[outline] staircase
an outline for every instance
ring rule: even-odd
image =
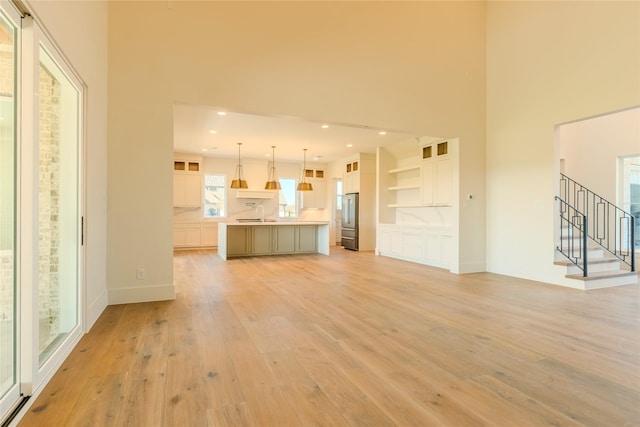
[[[635,269],[634,237],[635,233],[633,216],[617,207],[570,178],[561,173],[560,194],[556,199],[559,210],[559,234],[556,238],[555,264],[565,266],[567,270],[565,277],[583,282],[579,287],[586,290],[607,287],[634,284],[638,284],[638,274]]]

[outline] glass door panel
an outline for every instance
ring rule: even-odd
[[[0,418],[17,401],[19,393],[17,386],[17,330],[16,255],[16,223],[15,219],[16,205],[16,123],[15,119],[16,103],[16,39],[17,29],[7,15],[0,8]]]
[[[80,95],[75,86],[44,48],[40,47],[40,61],[38,73],[39,95],[38,204],[38,359],[41,367],[78,324],[79,246],[79,136]]]

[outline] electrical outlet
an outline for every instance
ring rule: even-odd
[[[136,271],[136,278],[137,280],[141,280],[145,279],[145,269],[143,268],[138,268]]]

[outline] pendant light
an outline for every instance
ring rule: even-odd
[[[306,154],[307,148],[303,149],[304,153],[304,160],[302,174],[302,179],[300,183],[299,183],[297,187],[297,191],[313,191],[312,183],[306,182]]]
[[[246,181],[243,177],[243,172],[240,155],[240,147],[243,143],[237,143],[238,147],[238,163],[235,170],[234,179],[232,180],[230,188],[235,189],[247,189],[248,185]]]
[[[265,185],[265,190],[280,190],[281,186],[277,177],[275,165],[275,146],[272,146],[272,162],[270,167],[267,181]]]

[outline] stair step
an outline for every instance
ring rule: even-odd
[[[565,275],[566,278],[578,280],[585,282],[584,287],[586,289],[594,289],[614,286],[638,284],[638,273],[625,270],[618,270],[614,271],[605,271],[589,273],[588,277],[584,277],[580,274],[569,274]]]
[[[620,260],[616,258],[600,258],[598,259],[589,259],[587,265],[587,270],[589,274],[597,272],[606,272],[617,271],[621,269]],[[565,260],[555,261],[554,264],[557,265],[566,266],[567,270],[567,274],[581,274],[582,269],[566,259]]]

